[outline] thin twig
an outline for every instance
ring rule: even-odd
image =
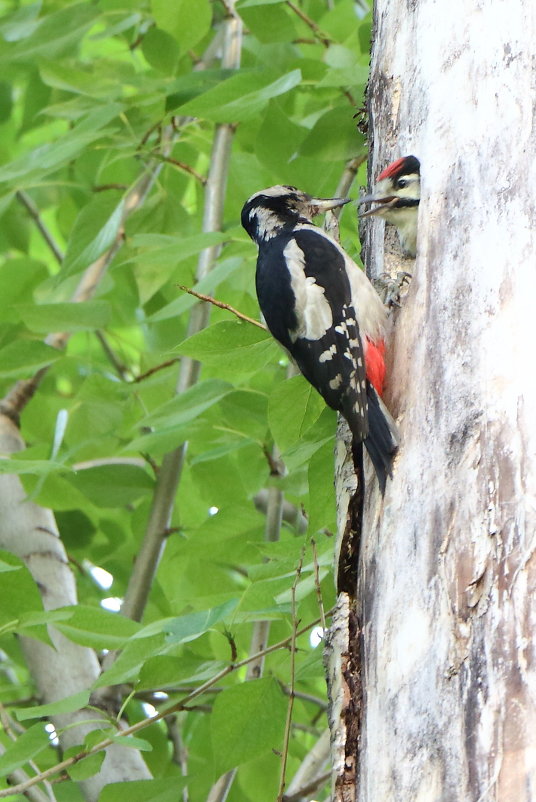
[[[304,546],[301,553],[291,591],[292,633],[290,643],[290,674],[289,697],[282,752],[282,757],[279,789],[277,798],[277,802],[282,802],[285,785],[286,771],[291,730],[292,717],[295,695],[294,697],[295,679],[295,662],[298,622],[296,610],[296,590],[301,574],[304,555]]]
[[[198,173],[193,167],[172,157],[152,152],[150,155],[165,162],[175,166],[192,176],[204,186],[207,184],[207,178]]]
[[[101,192],[111,190],[125,191],[128,190],[128,185],[116,183],[108,183],[110,184],[94,185],[92,188],[93,192]]]
[[[123,380],[127,380],[129,372],[127,367],[119,360],[109,343],[104,333],[100,330],[96,330],[95,334],[101,345],[106,356],[114,368],[118,376]]]
[[[211,296],[200,293],[179,283],[178,288],[197,298],[202,301],[209,303],[219,308],[229,311],[240,319],[266,331],[266,327],[258,321],[246,315],[230,305],[216,299]]]
[[[48,778],[74,765],[90,755],[103,750],[119,739],[136,733],[176,712],[185,709],[186,705],[222,680],[226,676],[240,669],[259,658],[288,647],[299,637],[320,623],[320,619],[316,619],[297,631],[293,631],[291,635],[275,644],[267,647],[260,652],[249,656],[238,662],[230,664],[216,674],[178,702],[174,703],[168,708],[115,733],[113,738],[106,738],[89,749],[80,752],[43,771],[38,775],[29,779],[25,783],[21,783],[8,789],[0,789],[0,799],[19,793],[24,793],[27,789]]]
[[[318,25],[304,12],[290,0],[286,0],[286,4],[313,32],[316,38],[326,47],[330,46],[331,41],[328,35],[322,32]]]
[[[326,784],[330,780],[331,772],[325,772],[317,777],[307,784],[298,789],[295,793],[289,794],[284,794],[282,798],[282,802],[300,802],[307,797]]]
[[[140,382],[148,378],[152,375],[159,371],[175,364],[180,361],[180,357],[177,357],[166,361],[155,366],[134,378],[132,381],[134,383]]]
[[[17,199],[27,210],[29,214],[34,221],[43,238],[59,265],[63,263],[63,253],[57,244],[54,238],[43,221],[38,209],[35,205],[33,201],[27,193],[20,189],[16,194]]]

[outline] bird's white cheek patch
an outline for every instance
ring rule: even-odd
[[[331,308],[325,296],[324,288],[318,285],[313,277],[307,277],[304,272],[305,260],[305,255],[294,239],[291,239],[285,248],[283,252],[291,279],[291,286],[296,299],[296,314],[298,323],[295,331],[290,335],[295,341],[298,337],[313,340],[321,339],[331,327],[333,322]]]

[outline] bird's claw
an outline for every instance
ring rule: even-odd
[[[375,288],[383,302],[388,308],[392,308],[393,306],[400,307],[401,294],[404,286],[410,282],[413,275],[406,271],[399,271],[394,278],[388,273],[383,273],[377,278],[373,280]]]

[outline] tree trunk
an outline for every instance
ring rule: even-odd
[[[77,604],[76,586],[52,511],[35,504],[27,498],[18,476],[4,474],[0,476],[0,547],[18,556],[24,561],[40,590],[45,611]],[[36,684],[40,703],[50,703],[90,688],[100,674],[100,667],[94,651],[70,641],[50,625],[49,632],[54,648],[36,639],[21,637],[21,643],[30,674]],[[94,802],[106,783],[148,779],[151,775],[140,753],[113,743],[106,751],[106,756],[99,773],[79,783],[86,800]],[[86,735],[93,730],[106,728],[107,718],[105,714],[90,708],[52,717],[63,750],[82,743]],[[17,427],[5,415],[0,415],[0,454],[14,453],[24,447]]]
[[[533,308],[536,243],[534,128],[536,8],[532,0],[513,5],[499,0],[378,0],[375,9],[375,37],[369,93],[373,176],[392,159],[413,153],[421,159],[422,179],[418,247],[411,288],[394,321],[387,404],[398,417],[403,443],[378,516],[377,488],[369,498],[361,550],[357,600],[361,631],[362,704],[356,798],[361,802],[411,800],[418,802],[526,802],[536,799],[536,607],[533,597],[536,581],[536,381],[533,376],[536,313]],[[383,223],[374,220],[368,250],[373,274],[382,270]]]

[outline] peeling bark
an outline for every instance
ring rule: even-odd
[[[396,312],[386,404],[397,415],[403,442],[380,510],[376,489],[368,499],[361,550],[358,595],[363,627],[363,711],[356,797],[360,802],[411,800],[418,802],[534,802],[536,795],[536,496],[536,381],[533,374],[536,321],[532,297],[536,248],[535,79],[536,8],[531,1],[512,5],[499,0],[377,1],[369,101],[374,135],[372,174],[396,157],[413,153],[421,159],[423,188],[420,210],[418,250],[412,283],[402,309]],[[383,223],[373,220],[367,240],[372,275],[383,270]]]

